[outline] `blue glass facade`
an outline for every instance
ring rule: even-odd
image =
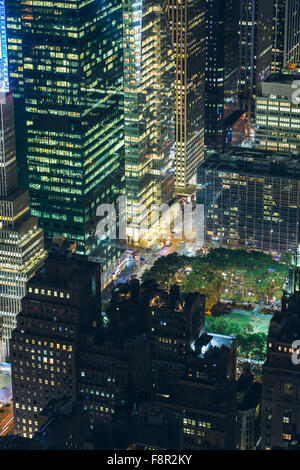
[[[7,54],[6,37],[5,15],[5,11],[4,0],[0,0],[0,91],[5,92],[9,91],[8,70]]]

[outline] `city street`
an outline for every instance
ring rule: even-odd
[[[183,242],[179,240],[172,240],[172,243],[169,247],[165,246],[160,250],[140,248],[136,248],[135,251],[134,258],[129,260],[128,265],[125,270],[120,273],[117,279],[106,288],[102,293],[102,302],[107,302],[110,298],[111,290],[115,284],[127,282],[131,277],[131,276],[135,276],[136,278],[141,279],[143,273],[152,267],[154,263],[158,258],[162,256],[166,256],[174,252],[181,254],[184,250],[185,246]],[[130,254],[128,254],[128,259],[130,256]]]

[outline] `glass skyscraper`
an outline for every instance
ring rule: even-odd
[[[206,0],[206,58],[205,81],[205,144],[210,148],[223,148],[225,141],[225,131],[224,120],[238,109],[238,65],[239,61],[238,46],[239,10],[239,6],[240,0]]]
[[[168,202],[173,198],[174,180],[171,157],[175,129],[174,114],[173,86],[174,82],[174,63],[171,42],[167,34],[165,4],[156,0],[125,0],[124,5],[124,105],[125,129],[125,173],[127,204],[127,216],[131,226],[128,230],[129,239],[135,239],[135,229],[140,223],[144,228],[148,227],[152,215],[156,217],[151,208],[152,204],[160,205]],[[147,211],[141,211],[141,203]],[[153,237],[148,232],[149,242]]]
[[[205,0],[167,0],[168,21],[175,59],[175,102],[176,124],[175,149],[175,186],[181,191],[192,182],[196,181],[196,170],[204,155],[204,109],[205,101],[204,92],[205,70]]]
[[[240,8],[239,55],[239,93],[243,109],[251,108],[253,97],[261,91],[261,82],[267,78],[271,71],[272,57],[272,32],[273,10],[273,0],[245,0],[240,2]]]
[[[93,0],[88,2],[81,0],[68,0],[64,3],[50,2],[33,2],[26,0],[6,0],[7,36],[10,86],[14,93],[16,102],[17,144],[18,168],[22,185],[29,188],[31,210],[44,229],[46,238],[63,237],[76,241],[78,254],[99,254],[106,269],[105,259],[114,260],[120,252],[102,244],[95,235],[97,206],[102,203],[115,203],[122,188],[123,180],[124,119],[123,112],[122,2],[115,0],[108,2]]]
[[[249,249],[263,251],[275,254],[286,252],[293,252],[299,243],[300,199],[300,160],[285,153],[275,153],[270,151],[235,147],[221,153],[208,151],[205,162],[199,167],[198,178],[198,203],[204,204],[205,222],[204,226],[206,246]]]
[[[298,64],[300,60],[300,0],[286,0],[285,11],[285,29],[284,52],[284,66],[287,63]]]

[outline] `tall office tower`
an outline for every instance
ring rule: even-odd
[[[43,231],[37,227],[37,218],[30,215],[27,192],[18,188],[16,163],[14,129],[13,98],[11,93],[1,93],[0,98],[0,124],[1,140],[0,161],[1,165],[0,172],[0,315],[2,319],[2,335],[0,339],[0,355],[4,361],[9,355],[9,341],[12,331],[16,325],[16,317],[21,309],[21,299],[26,295],[26,281],[42,266],[46,253],[43,246]]]
[[[79,358],[80,375],[79,382],[79,392],[89,413],[92,424],[98,420],[104,423],[111,423],[114,415],[125,414],[129,421],[135,403],[149,399],[152,390],[151,373],[149,354],[149,339],[147,334],[145,318],[147,310],[139,305],[139,282],[136,278],[125,284],[119,284],[112,289],[110,302],[103,319],[103,327],[100,333],[99,340],[91,342]]]
[[[288,63],[295,64],[300,62],[300,4],[299,0],[274,0],[273,27],[273,49],[272,72],[281,72],[282,68]]]
[[[96,207],[102,203],[114,203],[122,186],[123,170],[123,151],[124,127],[123,110],[122,3],[116,0],[104,5],[94,0],[87,2],[81,0],[58,4],[52,0],[45,4],[34,3],[29,5],[27,0],[6,0],[7,36],[10,86],[15,95],[17,130],[17,156],[20,175],[24,186],[29,188],[31,210],[38,218],[48,240],[57,235],[77,241],[77,251],[81,254],[92,254],[102,242],[95,237]],[[112,258],[117,254],[103,250],[105,257]]]
[[[175,116],[176,124],[175,147],[175,186],[180,193],[191,183],[195,183],[196,170],[204,155],[204,139],[205,75],[205,0],[167,0],[168,21],[175,60]]]
[[[230,116],[233,112],[239,108],[238,101],[238,77],[239,51],[238,39],[239,17],[239,6],[240,0],[206,0],[206,58],[205,81],[205,142],[206,146],[216,148],[223,148],[225,141],[225,131],[224,120]]]
[[[255,123],[256,127],[255,132],[255,147],[259,149],[265,149],[275,151],[279,151],[291,154],[295,154],[300,153],[300,103],[293,99],[295,91],[292,87],[293,82],[300,80],[300,74],[286,73],[281,74],[272,74],[262,85],[262,95],[256,98],[256,102]]]
[[[294,345],[293,342],[299,340],[300,322],[300,291],[299,248],[295,257],[296,261],[289,278],[282,300],[282,311],[276,313],[271,320],[268,334],[267,347],[267,358],[262,370],[262,388],[261,445],[261,449],[284,448],[292,448],[296,443],[299,449],[300,423],[300,407],[299,403],[300,379],[300,370],[298,349],[300,344]]]
[[[284,63],[284,50],[285,28],[285,17],[287,0],[274,0],[273,13],[273,22],[272,55],[272,72],[280,72],[283,67]]]
[[[114,416],[120,412],[124,413],[128,420],[132,415],[135,405],[149,399],[152,390],[151,377],[151,370],[149,356],[149,343],[142,321],[143,317],[137,309],[128,311],[111,305],[104,319],[105,325],[102,330],[100,340],[91,342],[86,350],[81,353],[79,360],[80,375],[78,381],[79,393],[89,414],[91,425],[98,421],[105,423],[111,423]],[[119,284],[112,293],[112,305],[117,295],[122,298],[123,290]],[[132,295],[127,291],[128,296]]]
[[[285,31],[284,54],[284,66],[287,63],[296,64],[300,64],[300,0],[286,0],[285,21]]]
[[[198,178],[198,203],[204,204],[204,229],[205,245],[259,250],[272,253],[293,252],[299,241],[299,229],[300,215],[299,211],[300,197],[300,159],[289,155],[254,149],[249,149],[236,147],[222,153],[211,152],[199,169]]]
[[[261,82],[271,73],[272,53],[272,29],[273,7],[273,0],[241,0],[239,41],[240,45],[239,50],[239,95],[243,109],[251,109],[253,97],[259,93],[261,89]]]
[[[172,170],[171,150],[174,143],[175,124],[174,117],[173,83],[174,63],[170,41],[167,34],[164,4],[156,0],[144,0],[140,2],[133,0],[126,0],[124,5],[124,86],[125,150],[125,182],[127,202],[127,218],[132,227],[127,231],[130,239],[134,238],[134,231],[139,223],[148,228],[151,217],[156,215],[151,210],[151,204],[167,203],[173,198],[174,188],[174,174]],[[147,214],[138,207],[140,203],[147,209]]]
[[[10,344],[11,350],[12,383],[15,426],[16,433],[21,436],[31,438],[38,427],[38,415],[51,400],[68,396],[74,403],[77,397],[78,361],[78,352],[84,335],[95,335],[101,323],[100,268],[98,264],[87,261],[85,257],[70,254],[69,256],[57,255],[50,255],[42,269],[29,281],[27,295],[23,300],[22,311],[17,318],[17,327],[13,332]]]
[[[92,423],[97,419],[109,422],[116,410],[122,403],[130,415],[137,394],[150,385],[150,369],[147,357],[148,349],[144,326],[136,312],[132,312],[127,316],[118,316],[118,310],[103,316],[101,310],[100,268],[98,264],[88,261],[87,257],[69,253],[68,254],[50,253],[44,267],[28,282],[28,292],[23,301],[22,311],[17,318],[17,327],[13,332],[11,342],[12,387],[13,391],[15,426],[16,433],[21,436],[31,438],[38,427],[38,415],[51,400],[68,396],[72,402],[81,401]],[[118,288],[112,294],[112,302]]]

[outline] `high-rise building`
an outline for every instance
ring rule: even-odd
[[[28,293],[24,299],[22,312],[18,316],[18,323],[11,340],[12,384],[16,435],[31,439],[39,427],[39,415],[52,400],[69,398],[69,403],[81,402],[94,428],[98,425],[113,429],[120,417],[122,422],[132,423],[133,410],[141,409],[142,404],[153,403],[161,408],[161,415],[177,414],[181,431],[185,437],[183,445],[195,449],[215,446],[221,449],[234,448],[236,415],[235,377],[236,371],[236,343],[234,338],[204,332],[204,297],[197,293],[181,294],[175,285],[169,292],[159,290],[154,280],[141,283],[135,279],[126,284],[119,284],[112,291],[111,301],[105,313],[101,312],[99,266],[83,257],[72,254],[63,255],[51,253],[44,266],[28,283]],[[131,441],[146,444],[143,436],[135,435],[143,439]]]
[[[287,63],[296,64],[300,62],[300,4],[299,0],[274,0],[273,25],[273,45],[272,72],[281,72],[282,69]]]
[[[187,352],[186,360],[182,360],[184,367],[174,384],[173,388],[167,387],[157,390],[153,402],[162,409],[166,409],[170,411],[183,414],[184,447],[188,449],[198,450],[203,449],[236,449],[236,420],[237,414],[235,393],[236,389],[235,374],[236,352],[236,343],[235,338],[219,335],[203,333],[193,345],[193,351]],[[165,361],[162,353],[160,360],[170,367],[170,361]]]
[[[300,0],[286,0],[285,19],[285,31],[284,54],[284,62],[283,64],[285,67],[286,63],[296,64],[300,63]]]
[[[2,360],[9,355],[9,341],[12,331],[16,325],[16,317],[21,309],[21,299],[26,295],[26,283],[42,265],[46,255],[44,248],[43,231],[37,227],[37,218],[30,215],[27,192],[18,188],[15,148],[14,119],[13,108],[13,98],[11,93],[1,93],[0,98],[0,130],[1,134],[0,169],[0,314],[2,322],[2,334],[0,338],[0,356]]]
[[[146,333],[145,318],[146,311],[139,308],[137,303],[139,298],[138,280],[134,279],[123,289],[120,283],[112,290],[110,303],[103,318],[103,326],[98,339],[88,340],[85,348],[81,353],[78,360],[79,370],[78,387],[85,406],[89,413],[90,419],[93,424],[97,421],[104,423],[110,423],[121,408],[128,421],[134,409],[134,405],[148,398],[151,393],[151,370],[149,356],[149,340]],[[127,301],[130,307],[126,308]]]
[[[287,153],[300,153],[300,103],[293,99],[295,90],[292,87],[293,82],[300,79],[300,74],[284,73],[282,74],[272,74],[266,81],[262,83],[262,92],[260,96],[256,98],[255,123],[255,147],[259,149],[265,149],[273,151],[279,151]]]
[[[204,229],[205,245],[210,246],[234,247],[259,250],[272,253],[293,252],[299,241],[300,163],[298,158],[281,153],[236,147],[229,149],[223,153],[211,152],[207,155],[205,162],[199,167],[198,180],[198,203],[204,204]]]
[[[273,33],[272,44],[272,72],[280,72],[283,67],[284,63],[284,50],[285,28],[285,20],[286,6],[287,0],[274,0],[273,13]]]
[[[230,116],[239,107],[238,102],[238,77],[239,55],[238,35],[239,25],[239,6],[240,0],[206,0],[206,15],[205,19],[206,29],[206,58],[205,81],[205,144],[210,148],[223,148],[225,141],[225,131],[224,120]]]
[[[124,160],[123,156],[124,140],[122,26],[122,3],[116,0],[104,5],[94,0],[87,3],[81,0],[60,4],[50,1],[45,5],[37,3],[30,4],[25,0],[15,1],[7,0],[6,5],[7,38],[10,87],[14,93],[17,128],[17,156],[20,180],[24,187],[29,187],[30,205],[33,215],[39,216],[39,223],[44,230],[46,239],[50,239],[54,236],[63,236],[77,242],[77,252],[81,254],[94,254],[102,244],[95,235],[97,206],[102,203],[115,203],[123,184]],[[120,253],[103,246],[103,258],[111,259]]]
[[[125,182],[127,202],[127,217],[131,227],[128,231],[128,237],[133,240],[135,228],[141,223],[147,229],[152,216],[151,205],[159,205],[170,202],[173,197],[174,189],[174,174],[172,170],[173,163],[171,157],[174,141],[175,128],[173,91],[174,75],[174,60],[170,41],[167,33],[164,3],[154,0],[144,0],[140,2],[133,0],[127,0],[124,4],[124,114],[125,122]],[[143,205],[146,211],[142,211],[139,205]]]
[[[175,62],[175,122],[176,126],[175,141],[175,185],[179,192],[184,190],[191,183],[195,183],[196,170],[204,155],[204,139],[205,77],[205,0],[167,0],[168,26],[170,31]]]
[[[282,310],[274,315],[270,323],[267,342],[267,358],[262,371],[262,400],[261,405],[262,409],[261,424],[262,437],[261,444],[261,449],[284,448],[291,448],[296,445],[299,449],[300,437],[300,407],[298,399],[300,388],[299,342],[300,320],[300,305],[299,288],[300,284],[299,257],[299,248],[295,257],[295,264],[291,271],[289,279],[282,300]],[[298,341],[297,346],[293,345],[294,340]]]
[[[44,265],[28,283],[27,295],[23,300],[22,311],[17,318],[17,327],[13,332],[10,345],[15,428],[17,435],[32,438],[39,427],[38,415],[51,400],[67,397],[74,403],[80,398],[92,424],[97,420],[110,422],[118,406],[122,404],[130,415],[137,394],[149,388],[151,376],[148,355],[148,343],[141,316],[136,315],[136,311],[127,316],[118,316],[118,309],[113,310],[106,316],[102,315],[101,308],[100,265],[89,261],[84,257],[70,253],[62,254],[52,252]]]
[[[110,304],[107,315],[110,319],[114,319],[114,323],[118,328],[119,333],[127,328],[131,335],[135,335],[143,331],[148,334],[152,372],[152,383],[158,388],[161,381],[167,386],[169,382],[174,381],[184,365],[185,358],[192,345],[204,330],[205,318],[205,297],[197,293],[181,294],[178,286],[172,286],[169,292],[159,289],[155,281],[145,281],[141,284],[135,279],[128,284],[119,284],[113,289]]]
[[[239,48],[240,59],[239,60],[239,96],[244,109],[249,109],[249,115],[251,114],[252,100],[261,91],[261,82],[271,73],[272,53],[272,29],[273,7],[273,0],[241,0],[240,19]]]
[[[17,318],[17,327],[13,332],[10,344],[11,354],[12,382],[15,430],[18,435],[31,438],[38,429],[38,415],[51,400],[61,398],[65,396],[75,402],[77,398],[78,363],[78,353],[82,339],[85,334],[93,335],[101,326],[100,269],[98,264],[87,261],[85,257],[70,254],[68,255],[50,254],[44,266],[28,283],[27,294],[22,303],[22,311]]]

